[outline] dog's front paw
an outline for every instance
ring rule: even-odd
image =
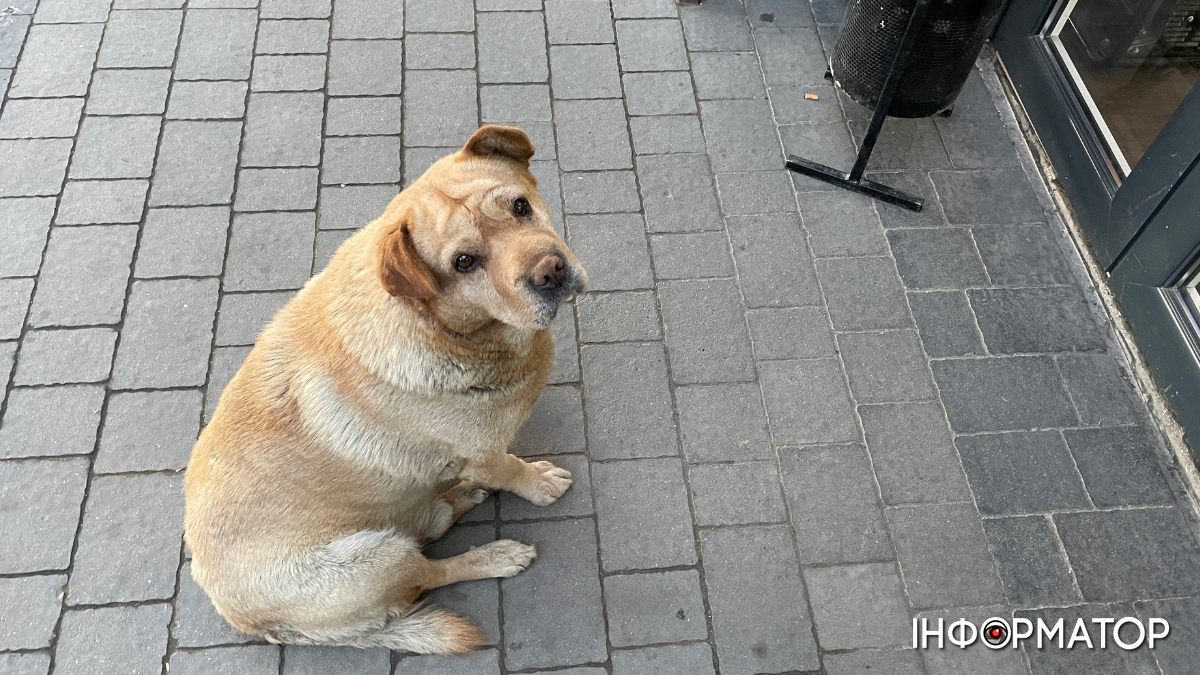
[[[538,461],[530,464],[539,473],[537,481],[526,494],[521,495],[537,506],[547,506],[557,501],[573,483],[572,474],[568,470],[558,467],[547,461]]]
[[[512,540],[502,539],[484,545],[471,552],[483,558],[483,564],[493,577],[513,577],[528,567],[537,554],[535,547]]]

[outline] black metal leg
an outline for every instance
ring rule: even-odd
[[[923,205],[923,199],[863,178],[867,163],[872,152],[912,51],[929,5],[930,0],[915,0],[906,28],[885,81],[870,124],[865,135],[854,165],[849,173],[798,157],[789,155],[785,166],[790,170],[915,211],[920,211]]]

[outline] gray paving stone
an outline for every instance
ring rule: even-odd
[[[908,293],[907,298],[926,352],[932,357],[959,356],[971,354],[979,355],[984,353],[980,335],[976,327],[974,317],[964,293],[960,291],[931,291],[933,292]]]
[[[618,19],[627,18],[655,18],[662,17],[675,18],[678,13],[674,3],[670,0],[613,0],[611,4],[614,17]]]
[[[764,213],[791,213],[796,211],[796,204],[788,175],[781,171],[764,172],[730,173],[717,174],[716,178],[722,211],[725,215],[740,215]]]
[[[456,147],[414,148],[404,147],[403,152],[403,167],[404,179],[403,186],[407,187],[418,179],[438,160],[459,150],[462,146]]]
[[[295,294],[289,291],[280,292],[250,293],[229,293],[222,297],[218,318],[215,344],[219,346],[242,345],[253,345],[260,332],[275,315]]]
[[[486,83],[547,82],[548,72],[545,31],[542,15],[535,13],[514,12],[480,14],[478,18],[477,45],[480,65],[479,72],[479,82]]]
[[[701,533],[706,582],[716,644],[722,672],[731,675],[748,675],[752,673],[809,670],[818,668],[817,648],[812,636],[811,618],[807,615],[804,591],[787,526],[764,526],[706,530]]]
[[[588,271],[590,291],[632,290],[653,288],[654,282],[641,216],[637,214],[614,214],[607,215],[571,216],[567,218],[568,241],[571,248],[581,260]]]
[[[322,118],[324,109],[324,95],[314,93],[255,93],[250,96],[244,143],[241,159],[242,166],[315,166],[320,163]]]
[[[167,123],[164,129],[150,202],[150,206],[227,204],[232,200],[235,170],[242,133],[242,122],[203,122],[178,121]]]
[[[1056,605],[1074,604],[1082,600],[1074,587],[1068,562],[1060,549],[1057,537],[1049,520],[1043,516],[1026,516],[983,520],[983,525],[991,545],[1009,602],[1016,607],[1040,607]]]
[[[235,211],[307,210],[315,208],[317,204],[318,168],[292,168],[290,169],[246,169],[241,172],[234,207]]]
[[[50,667],[50,654],[46,652],[27,652],[23,653],[0,653],[0,673],[7,675],[48,675]]]
[[[477,95],[474,74],[468,71],[415,71],[408,74],[406,83],[407,95],[404,118],[405,144],[411,146],[459,146],[478,128]]]
[[[109,328],[92,328],[76,330],[45,330],[28,332],[22,342],[21,357],[13,381],[14,385],[41,385],[101,382],[109,377],[117,332]]]
[[[90,454],[93,450],[103,402],[103,388],[95,385],[71,385],[43,388],[17,388],[10,393],[4,419],[4,425],[0,430],[0,458]]]
[[[8,139],[25,138],[72,138],[78,128],[84,99],[74,98],[59,98],[57,99],[15,99],[6,105],[3,114],[0,118],[0,138]]]
[[[921,212],[916,213],[898,206],[881,203],[875,204],[884,228],[917,227],[935,227],[947,225],[947,220],[936,191],[928,173],[919,171],[905,171],[903,172],[869,172],[866,176],[870,179],[923,198],[924,206]]]
[[[250,351],[251,346],[239,346],[235,347],[218,347],[213,350],[211,369],[206,392],[204,419],[204,424],[210,420],[219,402],[220,396],[227,385],[236,373]]]
[[[670,645],[633,649],[613,650],[612,655],[613,675],[641,675],[645,673],[654,673],[658,675],[714,675],[712,647],[706,643],[694,643],[686,645]]]
[[[915,649],[878,651],[864,650],[833,654],[825,654],[823,661],[828,675],[859,675],[865,672],[877,672],[892,675],[920,675],[924,673],[920,656]]]
[[[9,98],[80,96],[86,95],[104,26],[99,24],[73,25],[34,25],[28,31],[19,66],[15,71],[8,94]]]
[[[766,99],[701,101],[701,115],[711,163],[715,172],[774,170],[782,166],[783,158]]]
[[[236,214],[233,223],[224,283],[224,289],[235,291],[258,291],[292,289],[299,289],[308,278],[311,267],[314,230],[314,218],[312,213],[270,213],[266,214]]]
[[[535,506],[526,500],[511,493],[500,493],[495,495],[501,518],[506,521],[514,521],[555,518],[571,516],[591,516],[594,512],[588,458],[582,454],[557,454],[545,456],[532,456],[525,452],[519,452],[529,461],[545,460],[571,472],[574,482],[568,492],[552,505],[544,507]],[[582,440],[582,428],[578,432]],[[555,452],[561,452],[560,448],[555,448]]]
[[[136,11],[114,11],[109,18],[104,40],[96,62],[98,68],[139,68],[170,67],[173,63],[184,13],[177,10],[140,10]]]
[[[684,279],[734,276],[734,267],[726,235],[721,232],[699,232],[693,233],[651,235],[650,243],[655,275],[657,279]]]
[[[858,256],[888,255],[888,247],[877,215],[870,202],[857,195],[842,191],[832,192],[804,193],[801,197],[801,211],[815,257]]]
[[[1060,649],[1056,643],[1037,650],[1036,640],[1024,641],[1024,650],[1029,659],[1031,671],[1040,675],[1044,673],[1148,673],[1159,672],[1154,656],[1160,646],[1172,641],[1159,642],[1152,651],[1143,646],[1138,650],[1126,651],[1114,645],[1112,639],[1112,625],[1098,627],[1094,622],[1100,617],[1117,618],[1135,616],[1132,604],[1088,604],[1065,608],[1048,608],[1019,612],[1017,615],[1036,623],[1040,619],[1044,625],[1051,626],[1062,620],[1067,644],[1071,644],[1072,628],[1081,620],[1091,636],[1088,642],[1076,644],[1074,649]],[[1121,633],[1123,639],[1133,641],[1137,635],[1137,628],[1123,625]],[[1108,637],[1104,648],[1085,648],[1094,643],[1102,632]]]
[[[353,672],[365,675],[389,675],[391,668],[390,651],[381,648],[369,649],[361,649],[349,647],[311,647],[291,645],[284,647],[282,675],[321,675],[333,672]]]
[[[245,646],[189,652],[178,651],[173,653],[169,662],[170,671],[176,675],[202,675],[215,672],[239,673],[245,675],[273,675],[279,672],[280,647],[272,646]]]
[[[1067,509],[1087,508],[1089,504],[1069,451],[1058,431],[1041,431],[967,436],[960,436],[955,440],[971,483],[980,512],[986,514],[1015,514]]]
[[[321,229],[357,229],[374,220],[381,215],[389,202],[399,192],[395,185],[373,185],[371,186],[322,187],[318,215],[318,224]]]
[[[321,181],[327,184],[368,183],[382,183],[393,184],[400,180],[400,141],[399,137],[372,136],[366,137],[326,138]]]
[[[63,460],[41,460],[0,463],[0,497],[6,505],[13,505],[0,514],[0,530],[7,544],[0,552],[0,573],[6,574],[65,569],[70,565],[70,554],[84,496],[88,470],[86,458],[71,458]]]
[[[753,380],[755,376],[752,351],[739,291],[733,280],[704,280],[661,281],[657,288],[663,316],[666,344],[671,360],[672,381],[678,384],[708,383]]]
[[[102,181],[70,181],[66,184],[56,221],[57,225],[72,225],[114,223],[135,223],[141,220],[149,184],[147,180],[106,180]]]
[[[822,304],[821,292],[796,214],[772,214],[757,216],[733,216],[725,219],[738,272],[739,281],[747,307],[782,307]]]
[[[553,119],[551,109],[549,86],[540,84],[521,84],[517,85],[493,85],[485,86],[480,89],[480,98],[481,116],[484,123],[520,122],[529,121],[549,121]]]
[[[960,673],[976,673],[990,675],[1027,675],[1028,671],[1020,652],[1011,648],[995,650],[990,649],[978,642],[966,648],[956,648],[947,642],[945,649],[936,649],[936,638],[931,638],[928,649],[919,650],[925,662],[926,672],[930,675],[956,675]],[[939,618],[946,627],[963,617],[977,625],[992,617],[1001,617],[1009,621],[1012,614],[1011,610],[1001,605],[979,607],[954,607],[942,610],[917,612],[915,617],[928,621],[929,625],[936,627]]]
[[[780,124],[817,123],[840,122],[844,119],[842,109],[838,103],[837,90],[830,85],[810,84],[801,86],[776,85],[769,87],[769,94],[776,122]],[[815,95],[816,99],[807,98],[806,95]]]
[[[94,604],[170,598],[174,595],[175,579],[183,530],[183,496],[180,476],[174,475],[98,476],[91,483],[72,574],[69,599],[72,604]],[[141,508],[146,503],[156,504],[154,509]]]
[[[1016,168],[981,171],[934,171],[929,174],[936,185],[939,197],[949,222],[956,224],[1014,224],[1036,222],[1044,222],[1045,215],[1023,171]]]
[[[611,644],[615,647],[623,647],[707,639],[707,629],[703,599],[698,572],[693,569],[662,572],[608,576],[604,580],[605,597]]]
[[[520,456],[526,456],[561,453],[580,453],[586,451],[582,404],[579,391],[571,386],[550,386],[543,390],[529,417],[518,433],[512,444],[513,451]],[[573,345],[560,345],[557,349],[575,351]]]
[[[18,338],[25,320],[34,283],[34,279],[5,279],[0,281],[0,339],[9,340]]]
[[[330,60],[327,92],[331,96],[378,95],[398,95],[402,93],[402,41],[333,41],[330,46]]]
[[[1003,593],[978,515],[973,507],[969,504],[956,504],[896,507],[888,508],[886,512],[910,601],[914,609],[954,605],[973,606],[1002,601]]]
[[[260,14],[261,18],[328,18],[331,13],[332,0],[261,0]]]
[[[564,209],[566,213],[612,213],[635,212],[641,209],[641,201],[637,191],[636,180],[633,171],[603,171],[599,172],[570,173],[564,174],[562,187],[564,199]]]
[[[9,69],[0,69],[0,96],[7,94],[9,82],[10,82],[13,70]]]
[[[772,85],[827,85],[822,75],[829,66],[823,52],[815,29],[809,26],[777,27],[754,27],[753,36],[767,84]]]
[[[64,613],[55,660],[55,672],[73,675],[150,675],[161,671],[163,657],[167,650],[168,634],[167,628],[172,608],[167,604],[150,605],[73,610]]]
[[[213,9],[201,11],[189,11],[184,22],[174,73],[175,80],[244,80],[249,78],[258,18],[256,11],[240,9]]]
[[[15,67],[31,21],[29,16],[8,14],[6,18],[4,25],[0,27],[0,67],[10,69]]]
[[[267,20],[259,23],[255,50],[256,54],[289,54],[304,53],[323,54],[328,52],[329,44],[330,22],[326,20],[275,21]]]
[[[109,399],[105,424],[100,441],[94,469],[98,474],[134,471],[165,470],[179,470],[185,467],[199,431],[201,391],[160,391],[156,392],[127,392],[112,394]]]
[[[1082,422],[1087,425],[1113,426],[1119,424],[1133,424],[1136,420],[1131,387],[1124,373],[1124,368],[1119,366],[1113,357],[1107,354],[1077,354],[1056,356],[1057,363]]]
[[[224,8],[255,8],[258,4],[258,0],[189,0],[188,6],[191,8],[217,9]]]
[[[891,560],[894,555],[888,540],[885,524],[871,478],[870,458],[859,444],[800,448],[786,448],[779,451],[783,488],[788,504],[802,564],[819,564]]]
[[[899,170],[912,169],[950,169],[950,162],[936,127],[930,118],[909,119],[896,118],[881,131],[871,158],[872,166],[880,170],[895,169]],[[849,121],[856,147],[860,144],[869,124],[869,119]]]
[[[786,154],[800,156],[832,167],[851,166],[855,160],[857,151],[844,123],[806,123],[804,124],[783,125],[778,128]],[[833,185],[797,174],[793,174],[792,179],[797,191],[802,193],[831,191]]]
[[[226,238],[230,220],[229,207],[201,207],[197,208],[152,209],[147,216],[135,268],[135,277],[140,278],[187,276],[219,276],[222,272]]]
[[[853,417],[851,403],[840,364],[836,360],[824,359],[762,362],[759,367],[762,389],[775,444],[797,444],[824,443],[857,440],[858,432]],[[806,382],[806,387],[795,388],[796,382]]]
[[[1194,598],[1184,599],[1141,601],[1134,604],[1144,622],[1153,617],[1167,619],[1176,639],[1155,643],[1155,658],[1163,672],[1186,672],[1193,661],[1195,653],[1195,618],[1200,603]]]
[[[56,228],[51,234],[29,318],[30,325],[35,327],[116,324],[120,319],[137,231],[135,226]]]
[[[668,155],[638,156],[637,166],[642,192],[648,232],[675,232],[720,229],[721,225],[712,177],[704,155],[673,154]]]
[[[322,55],[261,55],[254,58],[253,74],[251,80],[251,90],[256,91],[316,91],[324,88],[326,69],[326,57]]]
[[[397,663],[395,669],[395,675],[495,675],[500,672],[499,655],[497,651],[492,649],[486,649],[464,655],[442,656],[430,655],[422,656],[408,655]]]
[[[471,69],[476,66],[475,43],[472,35],[462,34],[412,33],[405,38],[405,66],[411,70],[438,69]]]
[[[608,0],[548,0],[545,4],[546,25],[550,44],[593,44],[614,42],[610,4]]]
[[[703,100],[714,99],[766,98],[766,90],[763,83],[757,54],[751,51],[729,52],[693,53],[692,58],[693,75],[696,82],[697,97]],[[691,12],[685,12],[685,30],[687,30],[686,18]]]
[[[537,182],[540,194],[545,202],[555,229],[559,236],[565,237],[565,220],[563,215],[561,181],[558,165],[556,161],[532,161],[530,165],[530,171]],[[550,148],[554,149],[552,142]]]
[[[884,403],[930,399],[935,399],[936,395],[919,339],[914,330],[880,332],[844,333],[838,335],[837,340],[847,372],[851,390],[857,403]]]
[[[948,117],[937,117],[933,118],[951,161],[956,169],[988,169],[1018,166],[1017,156],[1001,117],[996,111],[986,115],[972,115],[954,114]]]
[[[822,283],[831,318],[835,329],[848,330],[862,330],[909,327],[913,324],[905,299],[903,288],[891,259],[884,257],[872,258],[847,258],[816,260],[815,266]]]
[[[483,579],[436,589],[426,599],[433,605],[467,618],[484,633],[485,644],[492,645],[500,642],[499,613],[499,582],[494,579]],[[490,523],[483,525],[452,528],[445,536],[428,546],[425,553],[429,558],[440,559],[462,554],[473,548],[484,545],[497,539],[494,526]],[[495,508],[489,511],[489,519],[495,519]],[[484,505],[479,505],[471,513],[481,510]],[[495,502],[493,497],[488,502]]]
[[[890,504],[951,502],[971,500],[971,495],[941,407],[937,402],[925,402],[859,406],[858,412],[862,420],[875,474],[885,503]]]
[[[0,277],[21,276],[33,276],[37,273],[42,262],[42,256],[51,219],[54,213],[56,200],[51,198],[0,199],[0,239],[6,242],[6,254],[0,257]]]
[[[334,6],[332,38],[337,39],[366,39],[399,38],[404,34],[405,4],[409,7],[410,30],[418,30],[413,25],[414,15],[420,15],[422,10],[428,3],[411,2],[405,3],[397,3],[375,0],[343,0]],[[472,30],[469,23],[466,30]]]
[[[46,648],[50,646],[55,626],[62,607],[62,597],[67,579],[65,575],[49,575],[0,579],[0,605],[8,609],[0,618],[0,647],[6,650]]]
[[[635,153],[639,155],[677,152],[702,153],[706,150],[698,118],[692,115],[678,116],[633,117],[629,120]]]
[[[580,366],[578,352],[565,346],[577,344],[578,340],[575,318],[572,312],[561,309],[558,318],[551,323],[551,329],[555,344],[564,346],[556,350],[549,379],[550,384],[572,383],[580,381]]]
[[[635,569],[645,569],[696,564],[696,555],[686,489],[680,460],[673,458],[594,464],[592,468],[602,563],[606,572]]]
[[[469,0],[410,0],[406,3],[407,7],[406,27],[409,32],[470,32],[474,30],[473,3]],[[374,21],[374,17],[369,14],[363,17],[364,22]],[[366,0],[371,4],[381,4],[374,0]],[[394,37],[400,37],[397,32]]]
[[[313,266],[313,274],[320,273],[327,265],[339,246],[355,232],[351,230],[341,230],[325,231],[317,230]]]
[[[1039,224],[1026,226],[974,228],[973,235],[992,282],[999,285],[1016,286],[1036,286],[1074,283],[1070,269],[1063,257],[1059,246],[1048,226]]]
[[[593,293],[581,296],[576,303],[578,315],[580,338],[582,342],[592,342],[650,341],[662,339],[659,323],[656,298],[651,291],[639,292],[625,292],[598,294]],[[564,345],[560,348],[569,349],[571,345]]]
[[[906,286],[911,289],[928,289],[932,288],[955,289],[987,285],[987,277],[969,230],[962,228],[941,228],[937,229],[902,229],[888,232],[888,238],[900,274]]]
[[[1105,349],[1105,341],[1092,316],[1091,309],[1080,291],[1072,286],[1055,288],[995,289],[969,290],[968,295],[985,342],[992,353],[1011,353],[1101,350]]]
[[[746,314],[756,358],[770,360],[833,357],[836,353],[827,315],[822,307],[796,307],[798,308],[748,310]]]
[[[681,24],[677,19],[655,19],[653,20],[626,20],[616,21],[616,35],[620,53],[621,66],[622,72],[689,70],[689,64]]]
[[[910,643],[910,616],[902,584],[894,562],[805,569],[804,575],[808,590],[818,637],[823,648],[829,650],[900,647]]]
[[[559,101],[555,103],[556,126],[558,131],[558,155],[560,166],[564,171],[632,168],[632,154],[623,105],[618,99]]]
[[[167,119],[233,119],[242,117],[245,110],[245,96],[248,86],[247,82],[173,82],[167,113]]]
[[[690,51],[740,51],[754,49],[746,19],[746,12],[741,0],[708,0],[706,7],[684,6],[679,10]]]
[[[328,136],[396,135],[402,132],[402,99],[398,97],[376,97],[372,98],[333,98],[328,101],[325,130]]]
[[[1164,477],[1150,439],[1145,430],[1139,427],[1111,427],[1094,429],[1065,430],[1063,434],[1074,458],[1093,503],[1099,507],[1169,504],[1175,501]]]
[[[121,340],[115,361],[112,388],[117,389],[190,386],[204,385],[219,283],[216,279],[182,279],[175,280],[138,281],[133,284]]]
[[[692,462],[769,459],[772,455],[760,390],[752,384],[727,384],[713,386],[681,387],[676,390],[679,412],[679,420],[685,455]]]
[[[145,178],[150,176],[153,168],[161,121],[158,116],[134,116],[130,117],[88,117],[83,121],[71,166],[70,177],[75,178]]]
[[[550,47],[549,54],[551,77],[555,98],[562,99],[620,98],[622,94],[621,79],[618,68],[616,48],[612,45],[558,45]],[[577,4],[586,0],[560,0],[562,4]]]
[[[786,522],[787,516],[779,483],[779,476],[773,462],[729,463],[693,465],[689,471],[689,483],[698,525],[737,525],[782,522]]]
[[[50,140],[16,140],[0,141],[0,197],[54,195],[61,190],[71,151],[71,139]]]
[[[1077,423],[1076,415],[1067,398],[1051,359],[1043,356],[934,361],[931,365],[952,427],[959,433],[1013,429],[1071,426]]]
[[[501,581],[504,598],[505,643],[506,647],[505,665],[509,670],[603,661],[606,657],[605,628],[595,552],[597,545],[592,521],[585,519],[509,525],[501,527],[501,536],[535,546],[538,551],[538,561],[523,573]],[[574,608],[570,613],[552,614],[545,612],[546,605],[551,602]]]
[[[663,72],[647,73],[636,72],[625,74],[623,78],[626,103],[630,115],[667,115],[696,113],[697,109],[693,92],[691,79],[686,72]],[[679,148],[669,148],[670,152],[680,152],[686,150]],[[698,150],[689,150],[693,152],[703,152],[702,148]]]

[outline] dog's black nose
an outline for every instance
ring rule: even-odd
[[[557,289],[562,286],[566,278],[566,263],[562,258],[556,255],[547,255],[540,260],[534,268],[532,274],[532,284],[539,290]]]

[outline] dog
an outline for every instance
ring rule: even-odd
[[[483,126],[455,153],[441,159],[391,201],[382,215],[344,242],[326,267],[277,313],[221,396],[213,416],[196,443],[185,475],[185,540],[192,553],[192,576],[231,626],[277,643],[371,647],[444,654],[473,650],[485,640],[468,620],[418,602],[423,592],[460,581],[517,575],[535,559],[534,547],[503,539],[447,559],[427,559],[421,550],[493,490],[507,490],[542,507],[556,501],[572,485],[571,473],[548,462],[527,463],[506,451],[548,380],[555,347],[548,327],[561,302],[586,289],[587,273],[555,229],[528,167],[535,150],[526,133],[514,127]]]

